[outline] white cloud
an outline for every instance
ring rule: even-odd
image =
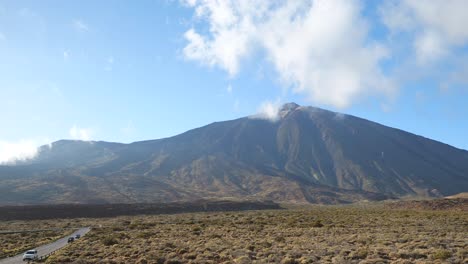
[[[275,100],[277,101],[266,101],[262,102],[262,103],[257,110],[257,114],[253,116],[251,116],[251,118],[258,119],[264,119],[272,121],[277,121],[279,118],[279,113],[281,106],[281,104],[279,100]]]
[[[443,39],[438,33],[434,32],[425,32],[416,38],[414,42],[414,46],[419,63],[425,63],[434,61],[442,57],[448,53]]]
[[[232,76],[238,73],[241,57],[247,55],[255,28],[249,18],[251,11],[246,0],[234,1],[188,0],[187,4],[195,8],[197,16],[207,18],[210,24],[210,30],[212,38],[200,35],[192,28],[185,33],[185,37],[189,42],[183,51],[185,56],[189,59],[198,60],[205,64],[212,66],[220,66],[228,72]],[[255,0],[251,2],[252,7],[258,6],[262,1]]]
[[[456,90],[461,89],[461,91],[468,91],[468,55],[463,55],[457,57],[454,62],[455,68],[439,85],[440,92],[445,93]]]
[[[73,125],[71,129],[70,127],[69,134],[72,139],[79,140],[87,141],[91,140],[93,134],[93,130],[89,128],[81,128],[75,125]]]
[[[393,109],[391,104],[387,103],[381,103],[380,106],[381,110],[386,113],[390,113]]]
[[[230,95],[232,92],[232,86],[233,85],[229,84],[226,89],[226,90]]]
[[[83,21],[79,19],[74,19],[76,20],[73,20],[72,24],[75,29],[76,30],[80,32],[84,32],[89,31],[89,26]]]
[[[392,31],[395,35],[401,32],[406,32],[413,35],[413,46],[419,62],[422,63],[432,62],[449,54],[449,50],[454,47],[460,47],[468,43],[468,17],[466,13],[468,9],[468,1],[464,0],[386,0],[380,9],[383,21]]]
[[[8,164],[33,158],[36,156],[38,149],[38,142],[33,140],[21,140],[14,142],[4,141],[0,141],[0,164]]]
[[[68,51],[63,51],[63,56],[64,60],[68,60],[69,56],[70,55]]]
[[[362,95],[372,93],[392,94],[395,88],[390,80],[380,70],[379,63],[387,57],[387,49],[381,44],[369,41],[367,21],[361,16],[360,0],[303,0],[282,2],[257,0],[227,0],[223,1],[205,0],[186,0],[186,4],[194,9],[197,17],[207,22],[210,30],[206,33],[201,33],[194,28],[189,29],[184,35],[188,43],[183,50],[186,58],[211,66],[216,66],[225,70],[232,76],[238,72],[242,61],[257,49],[262,50],[279,74],[281,81],[296,92],[304,94],[312,101],[333,105],[337,107],[346,107]]]

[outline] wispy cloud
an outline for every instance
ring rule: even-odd
[[[233,85],[229,84],[226,89],[227,93],[231,94],[233,90],[232,86]]]
[[[72,21],[72,26],[73,24],[74,29],[80,32],[85,32],[89,31],[89,27],[87,23],[80,19],[76,19]]]
[[[69,60],[67,59],[71,56],[70,55],[68,51],[63,51],[63,56],[64,60]]]
[[[28,8],[21,8],[18,12],[18,16],[22,21],[17,25],[19,26],[18,30],[21,30],[22,33],[27,35],[30,37],[29,41],[36,41],[41,39],[46,36],[48,30],[47,21],[41,14],[32,9]]]
[[[235,112],[239,112],[240,108],[240,101],[237,99],[234,101],[233,108]]]
[[[69,132],[69,136],[73,139],[78,140],[88,141],[91,140],[94,132],[93,131],[91,128],[81,128],[76,125],[74,125],[70,128]]]
[[[344,108],[370,95],[384,96],[391,101],[398,93],[398,87],[405,78],[399,75],[402,69],[410,68],[409,72],[426,72],[422,77],[414,76],[413,79],[423,78],[429,74],[431,65],[444,65],[448,62],[455,73],[460,71],[454,61],[461,54],[467,54],[466,49],[468,42],[468,17],[465,12],[468,8],[468,0],[383,0],[377,6],[376,13],[379,17],[368,16],[364,8],[368,3],[361,0],[307,0],[285,1],[241,0],[182,0],[185,6],[193,9],[195,18],[184,33],[186,44],[182,50],[186,59],[196,61],[209,67],[217,67],[226,71],[230,77],[236,76],[242,68],[243,62],[258,56],[265,56],[264,60],[272,65],[284,87],[305,96],[309,101]],[[380,24],[379,18],[388,31],[382,30],[387,36],[377,36],[372,33],[373,27]]]
[[[384,44],[371,40],[369,36],[368,22],[362,15],[360,0],[304,0],[283,2],[256,0],[229,0],[221,1],[199,0],[187,0],[185,4],[194,8],[197,18],[207,22],[209,29],[208,33],[192,28],[186,31],[184,36],[188,42],[183,51],[186,58],[211,66],[216,66],[225,70],[232,76],[236,75],[240,69],[242,60],[248,57],[257,49],[261,49],[275,68],[286,87],[291,87],[295,92],[304,94],[312,101],[333,105],[337,107],[346,107],[362,95],[376,93],[391,94],[396,89],[391,80],[381,71],[380,64],[387,58],[388,53]]]
[[[106,60],[106,66],[104,67],[105,71],[112,71],[113,69],[114,62],[114,58],[113,56],[109,56]]]
[[[463,55],[465,56],[460,56],[456,58],[455,65],[455,70],[450,73],[447,78],[442,81],[439,86],[439,91],[444,94],[458,90],[468,92],[468,55]]]
[[[410,38],[413,42],[413,48],[419,62],[423,64],[434,62],[443,58],[450,54],[451,50],[455,47],[460,47],[468,44],[468,16],[465,14],[468,9],[468,1],[462,0],[386,0],[380,9],[382,19],[393,34],[406,33],[410,34]]]

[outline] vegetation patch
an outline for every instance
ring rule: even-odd
[[[379,205],[349,205],[347,206],[308,206],[291,208],[284,210],[273,210],[230,212],[215,212],[154,215],[124,216],[109,218],[88,218],[68,220],[70,226],[93,226],[87,235],[63,248],[47,259],[45,263],[235,263],[430,263],[468,263],[468,211],[452,211],[398,210]],[[33,224],[37,226],[46,222],[36,221],[17,221],[7,223],[3,222],[4,227],[10,225],[26,227]],[[63,226],[67,224],[65,220],[48,220],[48,225]]]

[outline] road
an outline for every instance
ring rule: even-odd
[[[50,253],[59,249],[67,245],[67,241],[69,236],[74,236],[77,234],[81,234],[79,235],[83,236],[90,231],[90,227],[84,227],[86,228],[81,228],[70,235],[62,238],[54,242],[36,248],[39,256],[44,256],[50,254]],[[19,255],[9,258],[4,259],[0,259],[0,264],[13,264],[24,263],[22,260],[22,256],[24,252]]]

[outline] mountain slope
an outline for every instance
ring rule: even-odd
[[[52,203],[75,202],[87,203],[106,202],[145,202],[187,200],[203,198],[270,199],[281,201],[335,203],[409,196],[443,196],[468,191],[468,152],[448,145],[352,116],[340,114],[312,107],[303,107],[290,103],[283,106],[276,121],[272,121],[251,117],[222,122],[217,122],[170,138],[124,144],[101,142],[61,141],[53,143],[51,147],[42,147],[36,159],[14,166],[0,166],[0,202],[4,204],[23,203]]]

